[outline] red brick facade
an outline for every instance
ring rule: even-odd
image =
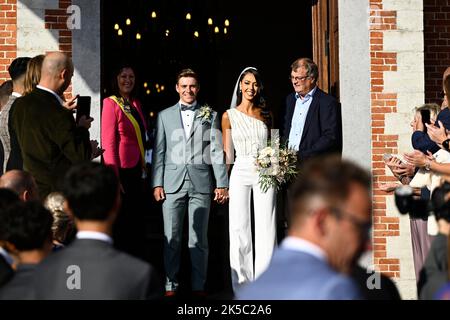
[[[72,57],[72,31],[68,28],[67,23],[69,16],[67,13],[67,7],[72,4],[72,0],[59,0],[59,9],[45,9],[45,29],[59,30],[59,36],[58,40],[59,46],[59,51],[63,52]],[[72,85],[70,85],[65,93],[65,98],[68,99],[72,96]]]
[[[17,5],[16,0],[0,0],[0,83],[1,83],[10,78],[7,69],[12,61],[16,58],[17,46]]]
[[[0,0],[0,83],[1,83],[10,78],[7,69],[10,64],[17,56],[17,0]],[[72,4],[72,0],[60,0],[58,9],[45,9],[45,29],[59,30],[59,36],[58,40],[59,46],[59,50],[66,53],[70,56],[72,55],[72,31],[68,29],[67,25],[68,15],[66,11],[67,7]],[[72,90],[71,85],[66,92],[66,99]]]
[[[384,153],[398,154],[397,140],[399,135],[389,135],[385,133],[385,115],[397,112],[397,93],[384,92],[384,71],[397,71],[397,53],[384,51],[383,44],[383,30],[396,30],[396,12],[383,10],[382,0],[370,0],[371,11],[370,16],[370,45],[371,67],[371,106],[372,140],[372,162],[373,184],[373,246],[374,264],[383,273],[391,277],[400,277],[400,259],[388,255],[386,250],[387,238],[399,236],[399,217],[388,217],[386,213],[386,194],[379,189],[379,184],[391,181],[396,181],[394,177],[385,175],[387,174],[383,158]]]
[[[441,104],[442,100],[442,76],[445,69],[450,66],[450,0],[424,0],[424,44],[425,66],[425,99],[427,103],[436,103]]]

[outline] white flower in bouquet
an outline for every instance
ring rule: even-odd
[[[285,146],[280,147],[278,138],[272,141],[273,148],[272,146],[260,149],[257,153],[255,163],[259,176],[259,183],[263,192],[267,192],[268,189],[272,187],[278,190],[282,185],[289,182],[297,175],[297,171],[296,167],[297,163],[297,155],[296,151]]]

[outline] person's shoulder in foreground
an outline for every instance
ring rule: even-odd
[[[311,255],[305,253],[282,249],[278,249],[274,256],[271,264],[267,271],[258,279],[254,282],[243,287],[236,294],[237,300],[353,300],[362,298],[355,284],[349,277],[339,274],[332,269],[324,262]]]

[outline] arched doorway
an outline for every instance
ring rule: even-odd
[[[337,32],[337,0],[319,0],[288,2],[266,3],[255,0],[241,1],[218,0],[214,1],[201,0],[193,1],[163,0],[150,2],[142,0],[126,0],[119,3],[102,1],[102,94],[108,94],[109,82],[114,65],[122,60],[131,60],[138,67],[140,80],[139,85],[139,96],[149,116],[176,103],[178,99],[174,86],[176,73],[183,68],[190,67],[199,73],[201,80],[200,100],[211,105],[221,114],[228,108],[237,76],[244,67],[253,66],[259,69],[263,77],[267,101],[274,113],[276,123],[282,121],[280,115],[285,103],[285,97],[292,89],[289,79],[290,65],[298,57],[312,57],[319,63],[321,86],[325,91],[337,92]],[[213,206],[210,218],[209,236],[210,244],[210,258],[208,288],[210,292],[217,293],[229,290],[228,243],[227,207]],[[155,210],[149,213],[149,229],[153,232],[149,239],[152,252],[151,262],[162,268],[162,226],[160,208],[153,203],[149,206]],[[189,285],[189,255],[185,252],[182,273],[186,279],[184,284]]]

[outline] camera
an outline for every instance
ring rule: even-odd
[[[412,187],[405,185],[396,188],[395,193],[395,203],[398,209],[401,214],[409,214],[411,218],[418,218],[426,220],[430,214],[434,214],[437,220],[444,219],[450,223],[450,183],[446,182],[435,189],[432,194],[431,199],[423,199],[415,195]]]

